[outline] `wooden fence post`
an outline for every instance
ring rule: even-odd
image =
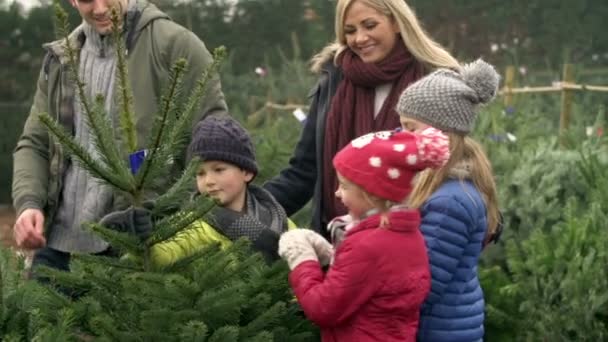
[[[514,88],[515,76],[515,67],[511,65],[507,67],[505,73],[505,81],[504,90],[505,88],[504,105],[506,107],[511,107],[513,104],[513,95],[510,91]]]
[[[563,147],[565,142],[564,139],[564,135],[568,129],[570,121],[572,106],[573,91],[564,87],[563,86],[565,84],[574,84],[574,68],[572,64],[565,64],[563,67],[562,88],[561,95],[561,102],[560,125],[560,139]]]

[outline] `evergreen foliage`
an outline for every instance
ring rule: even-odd
[[[14,341],[78,341],[82,340],[121,341],[305,341],[317,339],[316,330],[303,316],[287,282],[288,267],[282,261],[268,266],[259,254],[253,254],[247,240],[239,240],[225,250],[213,245],[175,263],[161,268],[151,264],[149,255],[152,244],[168,240],[206,214],[215,203],[204,196],[190,202],[188,192],[198,160],[194,160],[168,190],[153,203],[154,232],[143,242],[132,232],[118,232],[94,223],[88,225],[90,229],[104,238],[113,248],[126,255],[120,258],[92,255],[73,255],[69,272],[42,267],[36,269],[37,274],[49,282],[46,286],[34,281],[22,281],[21,267],[9,251],[0,249],[0,339]],[[84,85],[78,77],[77,52],[67,38],[69,24],[65,12],[56,4],[57,26],[64,39],[70,61],[69,68],[80,99],[100,157],[96,158],[80,145],[54,120],[46,114],[40,114],[40,120],[68,151],[73,159],[95,177],[123,194],[131,206],[149,205],[146,195],[157,190],[152,180],[169,176],[169,161],[183,153],[194,115],[209,79],[217,70],[226,53],[224,48],[214,50],[214,62],[205,70],[195,88],[185,102],[179,101],[181,78],[187,66],[183,59],[176,62],[156,116],[148,154],[142,167],[135,172],[126,164],[127,156],[137,148],[131,94],[127,80],[126,60],[118,58],[119,101],[121,105],[119,133],[115,134],[102,105],[104,98],[88,99],[84,97]],[[118,55],[124,48],[121,38],[115,37]],[[112,16],[116,33],[118,17],[115,11]],[[117,135],[127,138],[119,144],[115,143]]]
[[[572,159],[565,166],[552,159],[553,163],[543,166],[546,176],[536,175],[537,183],[554,185],[547,191],[539,186],[535,193],[527,193],[530,217],[520,216],[529,221],[536,220],[529,228],[515,225],[506,229],[513,229],[504,240],[505,253],[502,263],[482,268],[480,272],[486,300],[486,338],[493,341],[533,341],[537,340],[560,341],[598,341],[608,339],[608,268],[608,236],[606,232],[607,207],[606,194],[601,186],[608,184],[604,143],[594,144],[582,143],[581,152],[568,152]],[[557,182],[553,175],[569,172],[569,180],[577,180],[576,192],[570,192],[572,185],[565,177]],[[557,197],[543,205],[531,206],[534,200],[542,199],[545,194]],[[553,211],[560,212],[552,217],[553,222],[537,220]],[[523,161],[529,168],[547,163]],[[545,179],[553,179],[551,183],[545,183]],[[550,170],[549,166],[562,171]],[[540,208],[542,212],[532,213]]]

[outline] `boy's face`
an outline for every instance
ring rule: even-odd
[[[356,219],[360,219],[365,213],[373,208],[373,206],[365,196],[361,188],[346,179],[338,173],[337,175],[339,183],[338,188],[335,194],[342,202],[349,211],[349,214]]]
[[[82,18],[101,35],[109,34],[112,30],[111,13],[111,9],[116,6],[120,9],[121,17],[126,13],[128,0],[69,0],[73,7],[77,9]]]
[[[253,179],[253,173],[242,169],[232,164],[220,161],[203,161],[199,167],[196,178],[198,191],[203,194],[207,194],[212,198],[218,201],[222,207],[226,207],[235,211],[242,211],[244,207],[247,183]]]

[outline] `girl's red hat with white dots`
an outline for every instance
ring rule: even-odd
[[[355,139],[336,154],[333,160],[334,167],[340,174],[351,182],[361,187],[367,192],[380,198],[397,203],[404,201],[413,188],[412,181],[417,173],[427,168],[437,168],[445,165],[450,156],[448,137],[438,130],[433,128],[428,128],[422,132],[416,133],[401,131],[384,131],[367,134]]]

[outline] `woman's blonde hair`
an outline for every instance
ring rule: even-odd
[[[390,18],[396,22],[399,28],[402,39],[406,47],[416,59],[424,65],[427,70],[433,70],[437,68],[447,68],[455,70],[459,70],[460,66],[457,60],[444,48],[427,34],[420,24],[414,12],[407,4],[404,0],[338,0],[336,8],[335,25],[335,29],[336,41],[328,45],[319,53],[312,58],[311,62],[313,71],[318,72],[323,64],[331,57],[336,58],[343,50],[347,48],[344,30],[344,23],[347,10],[354,2],[358,1],[374,9]]]
[[[500,219],[499,216],[497,192],[491,165],[480,144],[468,136],[452,133],[447,133],[450,140],[450,149],[451,155],[446,165],[439,169],[429,169],[420,173],[413,190],[409,197],[408,202],[409,206],[413,208],[418,208],[449,178],[457,177],[462,181],[468,178],[480,192],[485,203],[487,212],[487,220],[488,226],[487,237],[495,233]],[[458,172],[459,167],[466,166],[466,172]]]

